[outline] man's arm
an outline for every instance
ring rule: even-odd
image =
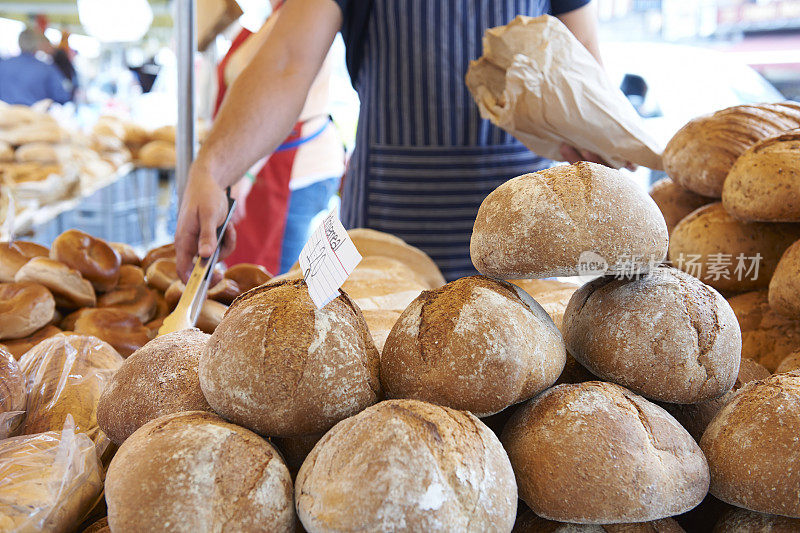
[[[178,272],[185,281],[188,277],[194,255],[208,257],[216,245],[216,228],[223,222],[227,208],[224,189],[239,180],[254,162],[274,151],[289,133],[303,107],[307,93],[342,23],[342,11],[333,0],[288,1],[278,15],[273,29],[251,62],[242,72],[228,91],[208,137],[191,167],[179,214],[175,241]],[[230,232],[221,253],[223,258],[234,248],[235,236]]]
[[[594,1],[589,3],[577,9],[557,15],[557,17],[598,61],[602,66],[602,61],[598,41],[597,15]]]

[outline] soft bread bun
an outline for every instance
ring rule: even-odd
[[[143,323],[150,321],[155,316],[157,303],[153,291],[144,285],[139,285],[114,289],[98,298],[97,305],[98,308],[112,308],[124,311],[136,317]]]
[[[571,297],[579,287],[579,285],[572,283],[553,280],[523,279],[521,280],[510,280],[510,282],[525,290],[548,314],[552,319],[557,327],[561,329],[563,321],[563,316]]]
[[[401,313],[397,311],[377,309],[367,309],[362,312],[370,333],[378,351],[382,353],[387,338],[393,327],[401,315]]]
[[[154,339],[128,357],[106,387],[99,401],[97,418],[100,426],[113,442],[120,444],[145,423],[166,414],[182,411],[212,411],[203,395],[197,374],[199,361],[209,336],[196,329],[187,329],[161,336]]]
[[[772,372],[787,355],[800,349],[800,320],[792,320],[774,312],[768,304],[768,295],[767,290],[746,293],[727,299],[737,317],[742,333],[742,357],[751,358]]]
[[[364,228],[349,229],[348,234],[359,252],[363,257],[376,256],[385,256],[401,262],[415,272],[416,278],[424,284],[426,289],[433,289],[444,285],[445,281],[439,269],[430,257],[421,250],[390,234]]]
[[[54,430],[61,430],[68,415],[72,417],[76,430],[87,434],[98,447],[98,455],[102,454],[109,442],[96,423],[97,404],[103,389],[124,360],[109,344],[97,338],[89,336],[59,334],[43,341],[25,354],[20,360],[20,366],[25,375],[27,383],[27,414],[20,433],[31,434]]]
[[[530,296],[517,286],[482,276],[473,276],[453,281],[438,289],[422,292],[402,314],[388,336],[381,357],[380,379],[387,397],[418,399],[461,410],[467,410],[478,416],[488,416],[534,396],[553,384],[563,370],[566,353],[561,335],[550,317]]]
[[[11,243],[7,242],[0,242],[0,282],[13,282],[16,272],[33,257],[49,257],[49,249],[45,247],[31,242],[19,241],[15,241]]]
[[[119,309],[109,308],[102,309],[84,309],[76,318],[73,329],[75,333],[83,335],[92,335],[104,340],[116,349],[122,356],[127,357],[147,343],[151,338],[151,333],[137,317]]]
[[[732,399],[740,388],[751,381],[764,379],[770,376],[769,370],[751,359],[743,357],[740,362],[738,375],[732,389],[721,397],[694,404],[675,404],[665,403],[661,405],[676,418],[681,425],[699,442],[707,426],[722,407]]]
[[[514,469],[521,497],[537,515],[555,521],[594,524],[651,521],[686,512],[700,503],[708,492],[709,478],[708,465],[698,445],[678,422],[663,409],[622,387],[609,383],[591,381],[579,384],[555,386],[518,409],[506,425],[501,438]]]
[[[673,264],[699,278],[705,283],[721,291],[743,292],[767,287],[782,255],[788,247],[800,238],[800,224],[783,224],[749,223],[738,221],[726,212],[722,204],[718,202],[698,209],[679,223],[672,233],[669,248],[669,258]],[[758,268],[748,272],[758,258]],[[740,262],[739,257],[743,258],[741,270],[737,270]]]
[[[55,335],[63,331],[57,327],[52,325],[48,325],[43,328],[24,338],[9,340],[5,340],[0,346],[5,349],[17,359],[18,359],[29,350],[42,341]]]
[[[83,278],[79,272],[60,262],[46,257],[35,257],[29,261],[16,272],[15,282],[32,282],[40,284],[49,289],[53,295],[58,306],[72,309],[80,307],[93,307],[96,303],[96,298],[94,290],[90,282]]]
[[[53,431],[10,438],[0,441],[0,478],[2,482],[2,496],[0,500],[0,530],[11,532],[71,532],[88,514],[101,497],[103,488],[102,473],[93,442],[86,435],[65,429],[64,431]]]
[[[304,280],[270,283],[245,293],[232,304],[211,337],[200,362],[200,383],[207,400],[214,410],[227,419],[264,435],[287,437],[325,431],[342,419],[355,414],[380,398],[379,356],[360,311],[344,292],[322,309],[317,309],[310,297]],[[242,373],[241,368],[249,368],[248,373]]]
[[[736,161],[725,180],[722,197],[723,206],[733,216],[741,220],[771,222],[800,222],[800,129],[761,141],[748,149]]]
[[[146,272],[150,265],[158,259],[165,258],[174,260],[176,256],[175,251],[174,243],[170,243],[165,245],[152,249],[145,255],[141,262],[142,269]]]
[[[311,533],[341,531],[511,531],[516,514],[517,492],[511,465],[497,437],[478,419],[471,414],[415,400],[392,400],[379,403],[337,424],[317,443],[300,469],[296,479],[295,498],[298,515],[305,529]]]
[[[0,347],[0,440],[7,438],[14,433],[25,415],[27,396],[25,382],[25,377],[13,355],[4,349]]]
[[[669,177],[666,177],[653,184],[650,190],[650,195],[662,213],[666,223],[670,235],[675,226],[684,218],[697,209],[714,201],[714,199],[699,195],[688,190],[679,185]]]
[[[123,264],[120,268],[120,276],[118,281],[117,288],[133,287],[138,286],[146,286],[144,271],[140,267],[129,264]]]
[[[249,263],[241,263],[232,266],[225,271],[224,277],[233,280],[239,287],[243,293],[269,281],[273,277],[263,266]]]
[[[124,132],[123,139],[124,143],[128,146],[140,146],[146,143],[150,140],[150,134],[144,128],[137,124],[129,121],[124,121],[122,124]]]
[[[165,415],[143,425],[122,444],[111,463],[106,476],[105,492],[110,530],[115,531],[162,531],[167,523],[182,531],[267,531],[277,533],[294,531],[294,512],[292,504],[292,482],[286,466],[272,444],[248,430],[226,422],[213,413],[190,411]]]
[[[61,262],[79,271],[84,278],[91,282],[95,289],[100,292],[105,292],[115,287],[118,280],[121,261],[119,254],[106,243],[79,230],[72,229],[64,232],[55,239],[50,249],[50,258]]]
[[[167,258],[162,258],[154,260],[146,270],[145,278],[148,286],[163,292],[167,290],[174,281],[178,280],[178,276],[176,268],[176,260]]]
[[[800,519],[776,515],[765,514],[746,510],[747,509],[731,509],[723,514],[717,523],[714,528],[713,533],[795,533],[800,530]]]
[[[141,147],[138,152],[139,163],[143,166],[147,167],[170,168],[175,166],[176,162],[176,153],[174,143],[159,140],[155,140],[149,142]]]
[[[217,301],[226,305],[229,305],[243,292],[236,282],[228,278],[224,278],[208,289],[207,294],[207,298]]]
[[[568,351],[588,370],[602,379],[620,384],[650,399],[683,404],[695,403],[720,397],[733,387],[738,373],[742,341],[739,325],[731,307],[718,292],[682,271],[668,267],[657,267],[644,276],[635,279],[599,278],[583,286],[573,296],[564,316],[563,333]]]
[[[800,369],[800,351],[798,351],[793,353],[786,356],[781,362],[778,366],[775,373],[782,373]]]
[[[629,179],[617,171],[595,163],[581,162],[571,165],[559,166],[511,179],[490,193],[480,206],[474,226],[470,246],[472,261],[478,271],[488,276],[509,279],[579,275],[587,262],[595,263],[608,274],[646,272],[650,267],[661,263],[666,256],[668,243],[667,227],[657,205]]]
[[[56,146],[52,144],[44,142],[32,142],[19,146],[14,153],[15,161],[22,162],[56,163],[61,159]]]
[[[718,412],[703,434],[700,445],[708,460],[711,476],[711,493],[718,498],[733,505],[754,511],[800,518],[800,500],[797,495],[800,479],[800,448],[797,444],[797,436],[800,431],[800,370],[776,375],[760,381],[754,381],[744,386],[734,398]]]
[[[574,524],[551,521],[537,516],[530,509],[519,515],[515,523],[513,533],[685,533],[683,528],[672,517],[648,522],[598,525],[594,524]]]
[[[668,143],[662,155],[666,173],[683,187],[703,196],[718,198],[722,196],[724,182],[735,161],[750,147],[759,141],[800,126],[800,105],[788,102],[775,104],[741,105],[728,108],[692,120],[679,130]]]
[[[122,265],[134,265],[139,266],[141,262],[141,259],[132,246],[124,243],[115,242],[111,242],[107,244],[116,251],[120,257]]]
[[[14,161],[14,150],[12,146],[8,142],[0,140],[0,162],[9,162]]]
[[[800,319],[800,239],[784,252],[770,281],[768,294],[770,307],[777,313],[792,319]]]
[[[55,313],[55,301],[49,290],[40,284],[29,282],[20,282],[18,283],[0,283],[0,340],[21,338],[30,335],[50,323]]]
[[[152,140],[160,141],[174,145],[176,138],[176,127],[173,125],[165,125],[155,129],[150,132],[149,137]]]

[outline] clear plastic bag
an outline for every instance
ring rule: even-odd
[[[74,419],[77,431],[86,433],[96,444],[98,457],[103,455],[110,441],[97,425],[96,414],[99,398],[105,386],[124,360],[108,343],[91,336],[59,334],[43,341],[27,352],[20,360],[20,366],[26,378],[27,402],[27,415],[19,434],[31,434],[61,429],[68,415]]]
[[[0,442],[0,531],[12,533],[43,532],[68,532],[74,530],[101,497],[103,486],[102,473],[92,440],[86,434],[76,433],[69,416],[62,432],[53,431],[9,438]]]
[[[24,376],[17,362],[9,352],[0,347],[0,440],[12,436],[25,416],[26,394]]]

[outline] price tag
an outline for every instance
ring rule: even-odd
[[[359,263],[362,258],[339,219],[337,209],[334,209],[324,220],[305,245],[300,255],[299,262],[311,297],[317,308],[322,308],[339,295],[339,289]]]

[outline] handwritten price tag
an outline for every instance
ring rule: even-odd
[[[322,308],[339,295],[339,289],[359,263],[362,258],[339,219],[337,209],[334,209],[323,221],[319,227],[312,235],[300,254],[299,263],[308,287],[310,295],[317,308]]]

